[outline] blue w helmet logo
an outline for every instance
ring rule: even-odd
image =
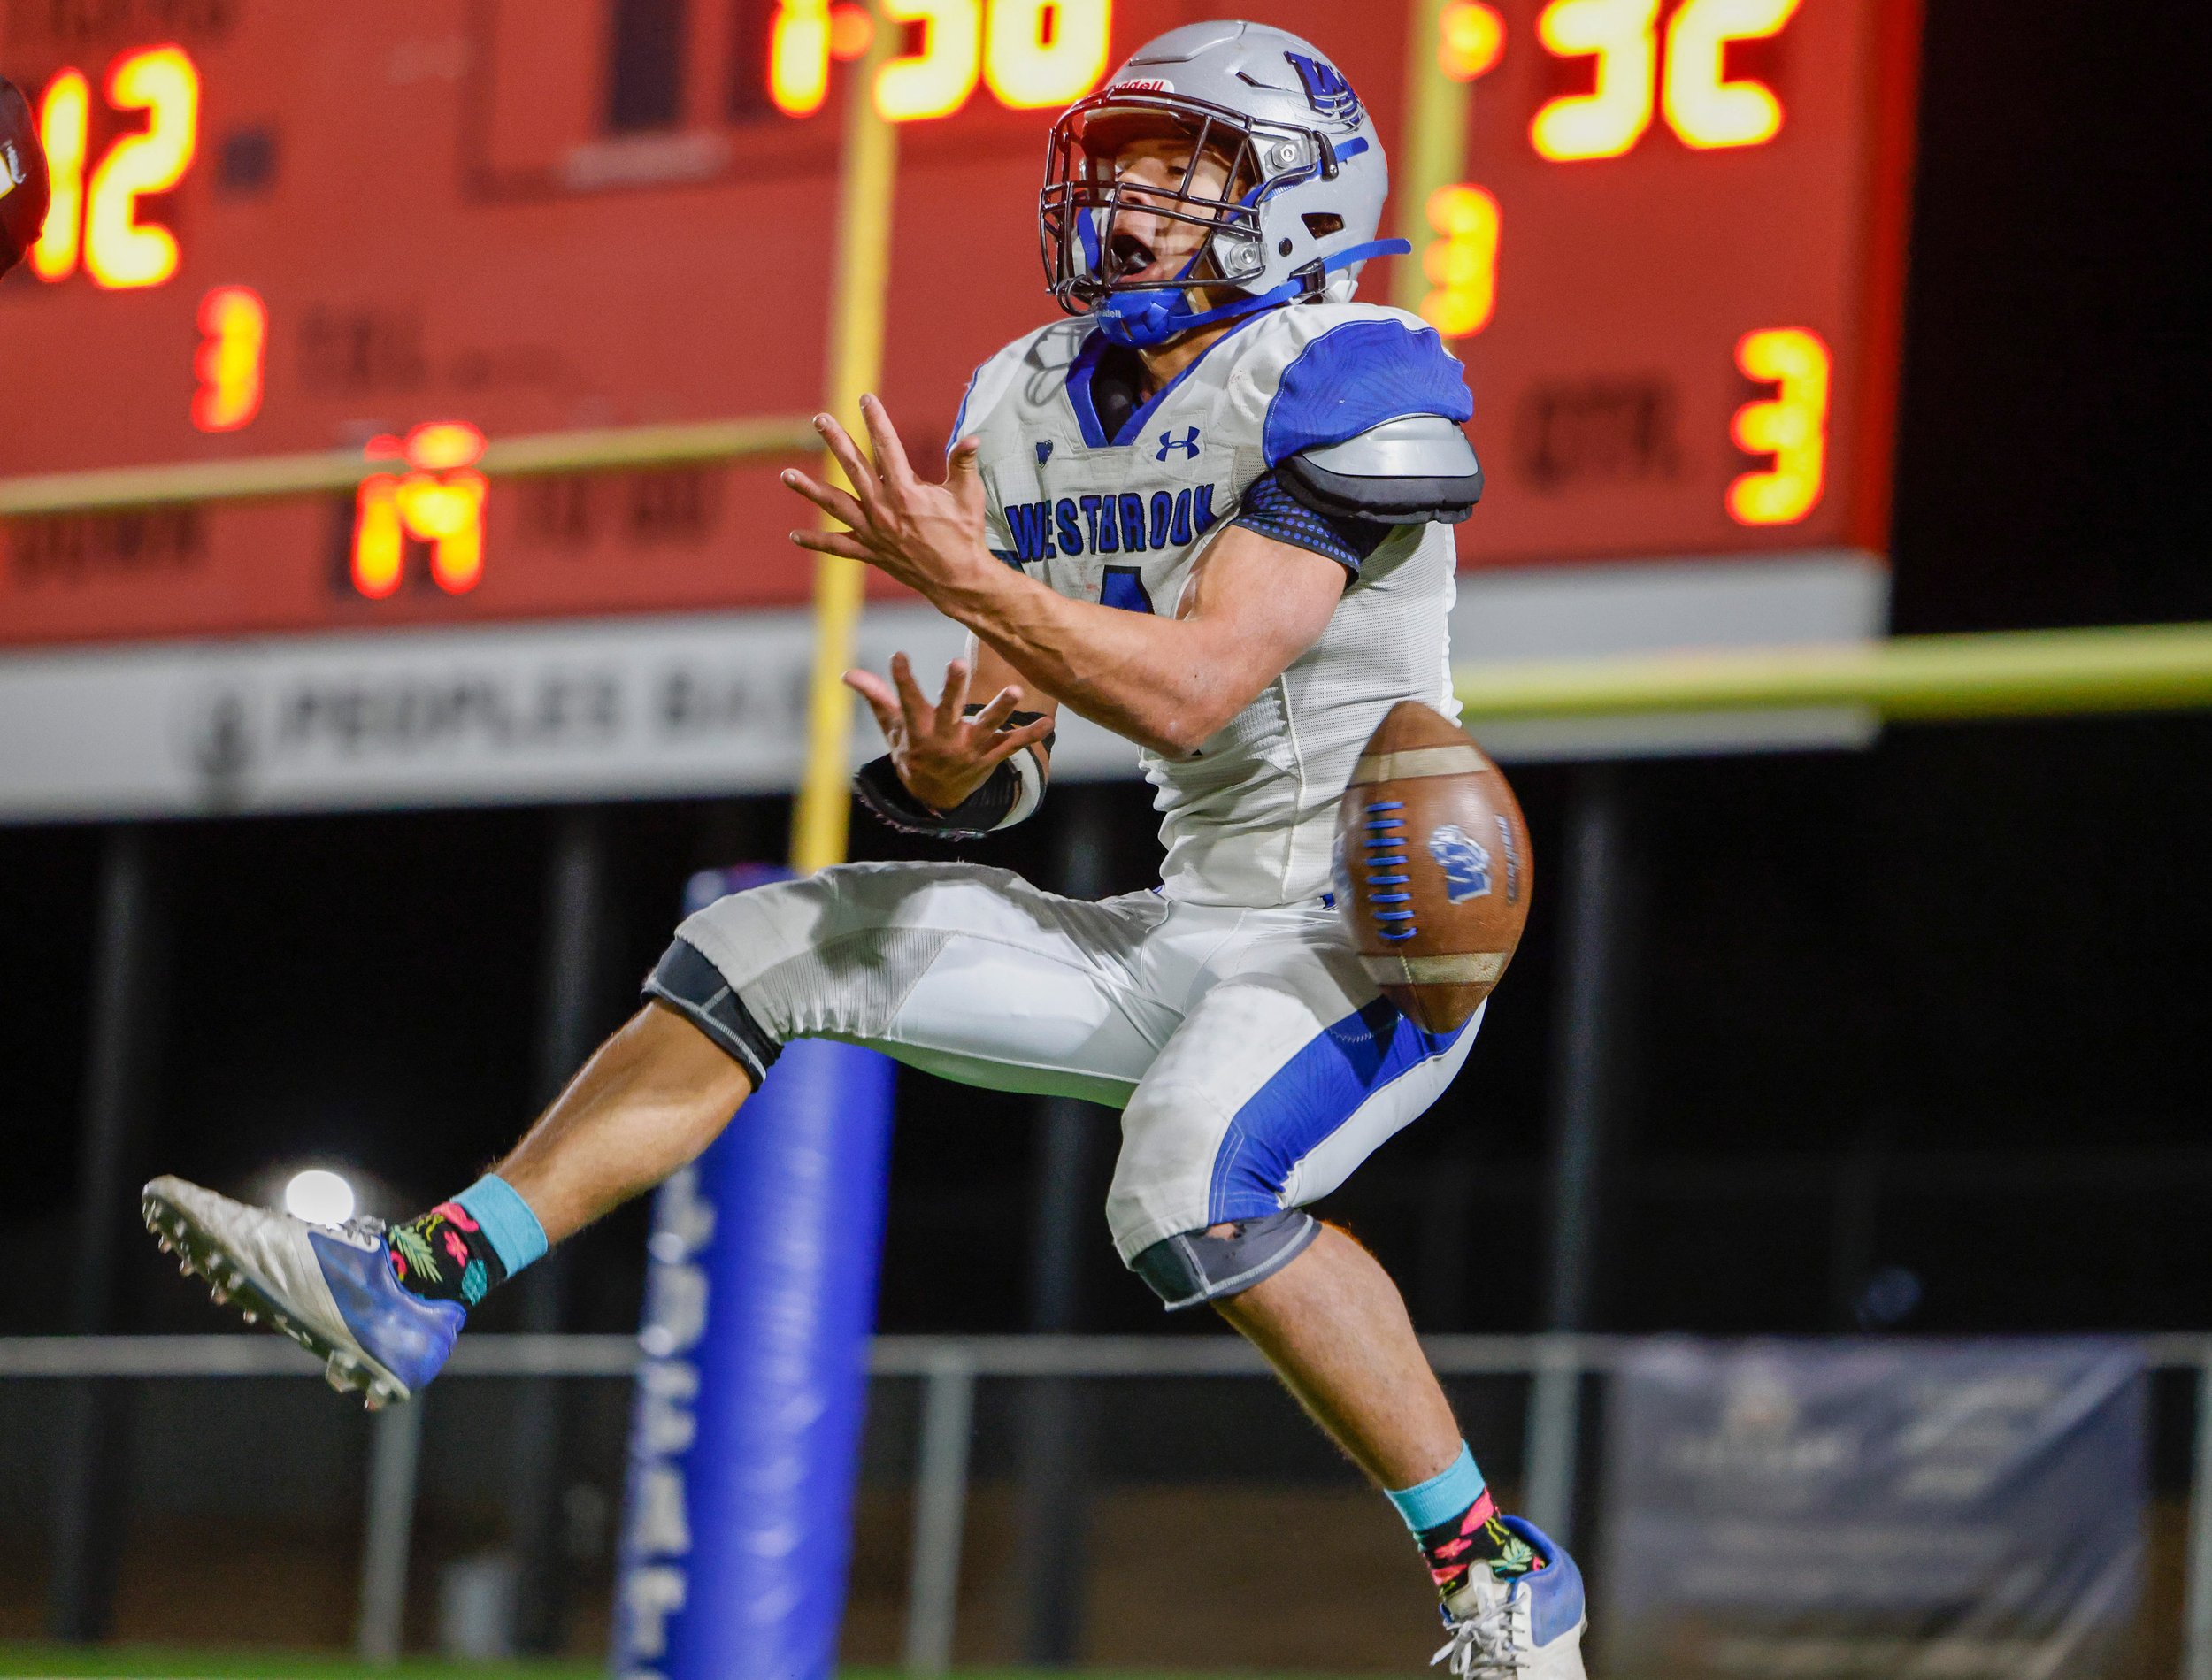
[[[1180,449],[1186,451],[1186,459],[1194,459],[1200,451],[1200,429],[1194,425],[1187,429],[1186,436],[1179,440],[1173,436],[1171,430],[1164,430],[1159,435],[1156,460],[1164,462],[1172,449]]]
[[[1456,825],[1442,825],[1431,832],[1426,848],[1446,874],[1448,901],[1455,904],[1491,893],[1493,886],[1490,853]]]
[[[1339,72],[1328,62],[1298,53],[1287,52],[1284,55],[1298,73],[1310,104],[1318,114],[1355,127],[1361,122],[1364,114],[1356,95]]]

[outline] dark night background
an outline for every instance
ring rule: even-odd
[[[1624,768],[1637,917],[1594,1322],[1601,1330],[1804,1331],[1852,1327],[1870,1276],[1903,1267],[1924,1289],[1904,1327],[1945,1331],[2204,1326],[2212,1163],[2203,1123],[2212,1060],[2206,978],[2212,721],[2192,717],[1891,729],[1871,752],[1642,763]],[[1907,633],[2212,618],[2202,516],[2207,332],[2206,12],[2181,5],[1932,0],[1926,35],[1895,525],[1895,628]],[[153,854],[172,931],[157,1127],[141,1164],[246,1193],[272,1165],[347,1162],[376,1178],[382,1214],[402,1214],[463,1185],[520,1130],[542,1096],[533,1071],[547,857],[558,812],[505,810],[161,825]],[[1426,1330],[1511,1330],[1537,1323],[1559,894],[1540,895],[1527,940],[1463,1078],[1332,1205],[1398,1273]],[[101,830],[0,830],[0,1334],[62,1328]],[[1026,1323],[1034,1103],[904,1076],[881,1322],[887,1329],[1018,1329]],[[611,1027],[666,937],[683,878],[695,867],[782,853],[784,802],[750,800],[608,809],[615,920],[598,991]],[[1068,815],[1087,807],[1112,832],[1115,890],[1149,884],[1156,859],[1147,787],[1060,788],[1040,820],[973,853],[1056,886]],[[580,1241],[570,1266],[570,1328],[619,1331],[635,1323],[643,1219],[635,1208]],[[227,1329],[141,1242],[132,1246],[119,1329]],[[1080,1319],[1088,1330],[1156,1327],[1151,1296],[1115,1265],[1098,1218]],[[1576,769],[1514,771],[1554,885]],[[859,817],[856,855],[898,855],[902,842]]]

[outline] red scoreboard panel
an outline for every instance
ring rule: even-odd
[[[0,286],[0,477],[342,448],[385,457],[362,496],[18,520],[0,538],[0,645],[358,629],[791,604],[805,599],[810,564],[781,537],[800,511],[765,464],[492,482],[472,472],[476,436],[810,411],[824,382],[841,117],[871,25],[847,0],[402,0],[374,7],[314,7],[288,0],[0,0],[0,66],[38,105],[57,168],[57,211],[35,259]],[[1906,0],[1455,0],[1441,12],[1270,0],[1252,11],[1317,41],[1338,60],[1404,164],[1410,60],[1429,52],[1467,88],[1463,180],[1392,209],[1419,272],[1371,265],[1363,295],[1418,303],[1468,364],[1489,495],[1459,536],[1466,566],[1883,549],[1915,29]],[[1052,311],[1039,266],[1033,204],[1048,115],[1141,40],[1187,18],[1166,0],[888,0],[903,32],[877,96],[904,119],[883,388],[912,446],[939,447],[972,365]]]

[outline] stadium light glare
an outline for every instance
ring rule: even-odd
[[[325,1169],[306,1169],[295,1173],[285,1185],[284,1201],[287,1210],[296,1217],[317,1225],[339,1226],[353,1216],[357,1204],[355,1188],[342,1174]]]

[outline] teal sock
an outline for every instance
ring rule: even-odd
[[[1469,1509],[1482,1495],[1486,1485],[1469,1446],[1463,1441],[1458,1457],[1442,1471],[1413,1487],[1386,1492],[1409,1528],[1417,1537]]]
[[[1415,1537],[1440,1597],[1448,1600],[1464,1585],[1470,1570],[1479,1563],[1502,1578],[1525,1573],[1538,1565],[1531,1547],[1498,1521],[1496,1507],[1471,1451],[1463,1441],[1460,1455],[1443,1471],[1416,1486],[1386,1493]]]
[[[509,1279],[544,1255],[549,1247],[543,1228],[524,1199],[498,1176],[488,1173],[453,1200],[479,1224]]]
[[[549,1244],[541,1224],[518,1193],[495,1175],[488,1175],[457,1197],[386,1232],[395,1278],[404,1289],[426,1299],[455,1301],[472,1308],[491,1290],[545,1254]]]

